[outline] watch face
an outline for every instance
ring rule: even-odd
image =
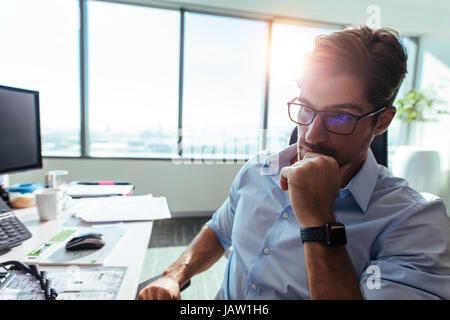
[[[342,224],[329,224],[327,227],[328,234],[327,239],[327,243],[330,245],[345,245],[346,243],[346,239],[345,226]]]

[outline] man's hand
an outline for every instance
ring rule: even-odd
[[[333,204],[339,192],[341,177],[349,165],[345,165],[340,169],[336,160],[332,157],[315,153],[307,153],[301,161],[299,161],[288,167],[284,167],[281,171],[280,178],[280,186],[283,191],[288,190],[289,196],[294,213],[301,225],[305,227],[313,227],[336,221],[333,211]]]
[[[139,299],[161,299],[181,300],[180,292],[182,287],[186,285],[193,276],[202,272],[209,268],[222,257],[224,253],[224,249],[213,230],[205,224],[191,243],[184,251],[179,258],[162,273],[162,276],[151,283],[139,292]]]
[[[180,291],[180,287],[177,281],[176,281],[170,277],[166,276],[162,276],[151,283],[146,287],[139,292],[139,300],[180,300],[181,298]]]

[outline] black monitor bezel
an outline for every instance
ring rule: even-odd
[[[0,169],[0,174],[7,174],[21,172],[26,171],[32,169],[39,169],[43,168],[42,159],[41,137],[40,118],[39,92],[32,90],[19,88],[0,85],[0,89],[10,90],[12,91],[24,93],[33,94],[34,95],[35,105],[36,124],[37,136],[38,155],[38,161],[35,163],[28,166],[15,167],[3,169],[4,170]]]

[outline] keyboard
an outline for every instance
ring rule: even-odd
[[[32,237],[32,235],[29,231],[15,215],[12,211],[8,212],[0,212],[0,250],[8,249],[15,246]]]

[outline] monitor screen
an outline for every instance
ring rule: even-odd
[[[0,85],[0,174],[21,171],[34,168],[42,168],[39,110],[39,93],[35,91],[8,87]]]

